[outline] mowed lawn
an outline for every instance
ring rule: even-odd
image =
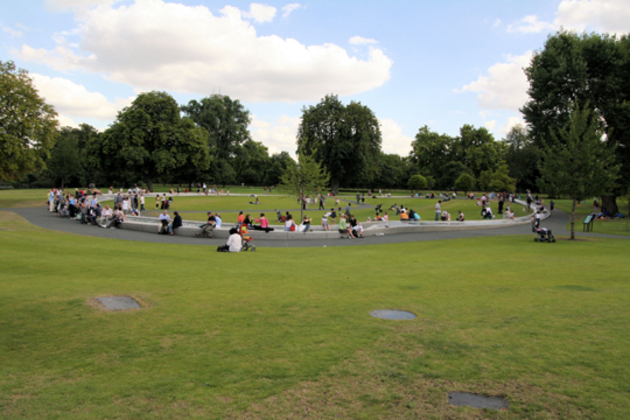
[[[42,230],[7,211],[0,216],[0,419],[241,419],[347,419],[440,419],[625,418],[630,407],[630,336],[627,329],[630,321],[629,240],[609,239],[538,244],[529,235],[370,246],[283,249],[260,246],[257,253],[222,254],[206,246],[166,245],[101,239]],[[506,413],[448,406],[448,391],[465,391],[506,398],[511,405]],[[95,296],[128,295],[140,300],[144,309],[125,312],[106,312],[95,306]],[[411,321],[387,321],[369,317],[370,310],[396,308],[412,311],[419,317]]]
[[[297,221],[300,215],[299,206],[295,197],[283,196],[258,196],[260,205],[249,204],[256,198],[237,196],[184,196],[174,197],[170,211],[184,211],[181,215],[186,220],[207,220],[206,211],[219,212],[226,223],[235,223],[239,210],[253,217],[258,217],[263,211],[272,222],[276,216],[273,210],[278,209],[284,214],[288,210]],[[375,207],[380,204],[382,210],[388,213],[390,220],[399,220],[394,211],[389,209],[395,204],[402,205],[419,213],[423,220],[435,220],[435,205],[439,199],[411,198],[365,198],[365,205],[357,206],[354,200],[351,204],[351,212],[360,221],[366,221],[368,217],[375,219]],[[451,213],[452,220],[456,219],[460,209],[464,213],[467,220],[481,220],[481,207],[476,205],[477,200],[457,199],[442,203],[441,208]],[[328,211],[332,208],[345,210],[351,197],[327,197],[325,206]],[[314,223],[319,223],[325,211],[318,210],[319,203],[313,203],[305,210],[304,214],[314,219]],[[155,199],[148,198],[145,205],[148,216],[158,216],[160,211],[155,209]],[[511,204],[516,217],[528,214],[524,211],[524,207],[518,204]],[[498,213],[498,202],[492,202],[491,206],[495,215],[501,217]]]
[[[617,198],[617,204],[620,212],[627,217],[620,219],[616,219],[594,220],[593,232],[600,233],[620,235],[630,236],[630,217],[628,213],[628,202],[621,198]],[[576,231],[583,231],[583,222],[586,216],[592,213],[594,209],[592,200],[587,200],[576,207],[576,214],[575,227]],[[572,210],[572,200],[564,199],[554,199],[555,206],[570,215]],[[550,200],[546,199],[544,204],[548,204]],[[570,229],[570,222],[565,228]],[[601,200],[597,200],[599,201],[601,206]]]

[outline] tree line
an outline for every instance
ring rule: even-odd
[[[328,175],[328,187],[335,192],[341,188],[394,189],[399,188],[452,190],[539,191],[553,195],[564,194],[584,199],[595,194],[603,196],[604,206],[616,212],[615,198],[626,193],[630,183],[630,41],[628,37],[562,31],[550,35],[542,50],[535,53],[529,67],[524,70],[530,83],[528,103],[520,110],[527,125],[514,127],[503,139],[496,140],[486,128],[463,125],[456,137],[434,132],[427,126],[421,127],[412,142],[409,156],[384,153],[378,119],[370,108],[358,102],[342,103],[336,95],[327,95],[317,105],[304,107],[296,139],[297,155],[311,157]],[[0,135],[0,179],[59,185],[94,183],[98,185],[145,183],[150,189],[154,182],[188,184],[202,182],[217,184],[277,185],[289,168],[299,164],[286,152],[271,155],[263,144],[253,140],[248,130],[250,114],[239,101],[223,95],[215,95],[180,105],[166,92],[141,93],[131,105],[121,110],[112,125],[102,133],[84,123],[78,128],[57,128],[54,110],[39,97],[25,71],[16,69],[12,62],[0,63],[0,109],[2,116]],[[611,175],[596,187],[573,194],[567,186],[568,177],[558,176],[558,168],[584,168],[594,160],[599,162],[599,171]],[[567,153],[559,148],[598,137],[596,141],[584,145],[589,154]]]

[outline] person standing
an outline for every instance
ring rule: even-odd
[[[146,211],[145,206],[145,199],[144,195],[141,195],[140,198],[140,211]]]
[[[324,203],[325,200],[323,195],[320,194],[319,199],[319,210],[325,210]]]
[[[440,220],[441,212],[441,200],[440,200],[436,203],[435,208],[435,221],[439,221]]]

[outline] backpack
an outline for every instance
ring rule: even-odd
[[[296,230],[295,224],[293,223],[290,228],[290,232],[291,230],[292,232]]]

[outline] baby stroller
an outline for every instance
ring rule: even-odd
[[[532,228],[533,232],[537,234],[537,237],[533,239],[536,242],[540,242],[555,243],[556,241],[555,237],[553,236],[552,231],[546,228],[540,226],[540,219],[535,219],[532,223]]]
[[[251,249],[252,253],[256,250],[256,246],[254,244],[250,244],[253,240],[254,239],[250,237],[248,233],[247,226],[246,224],[242,224],[239,228],[239,235],[241,236],[242,240],[242,247],[243,251],[247,251]]]

